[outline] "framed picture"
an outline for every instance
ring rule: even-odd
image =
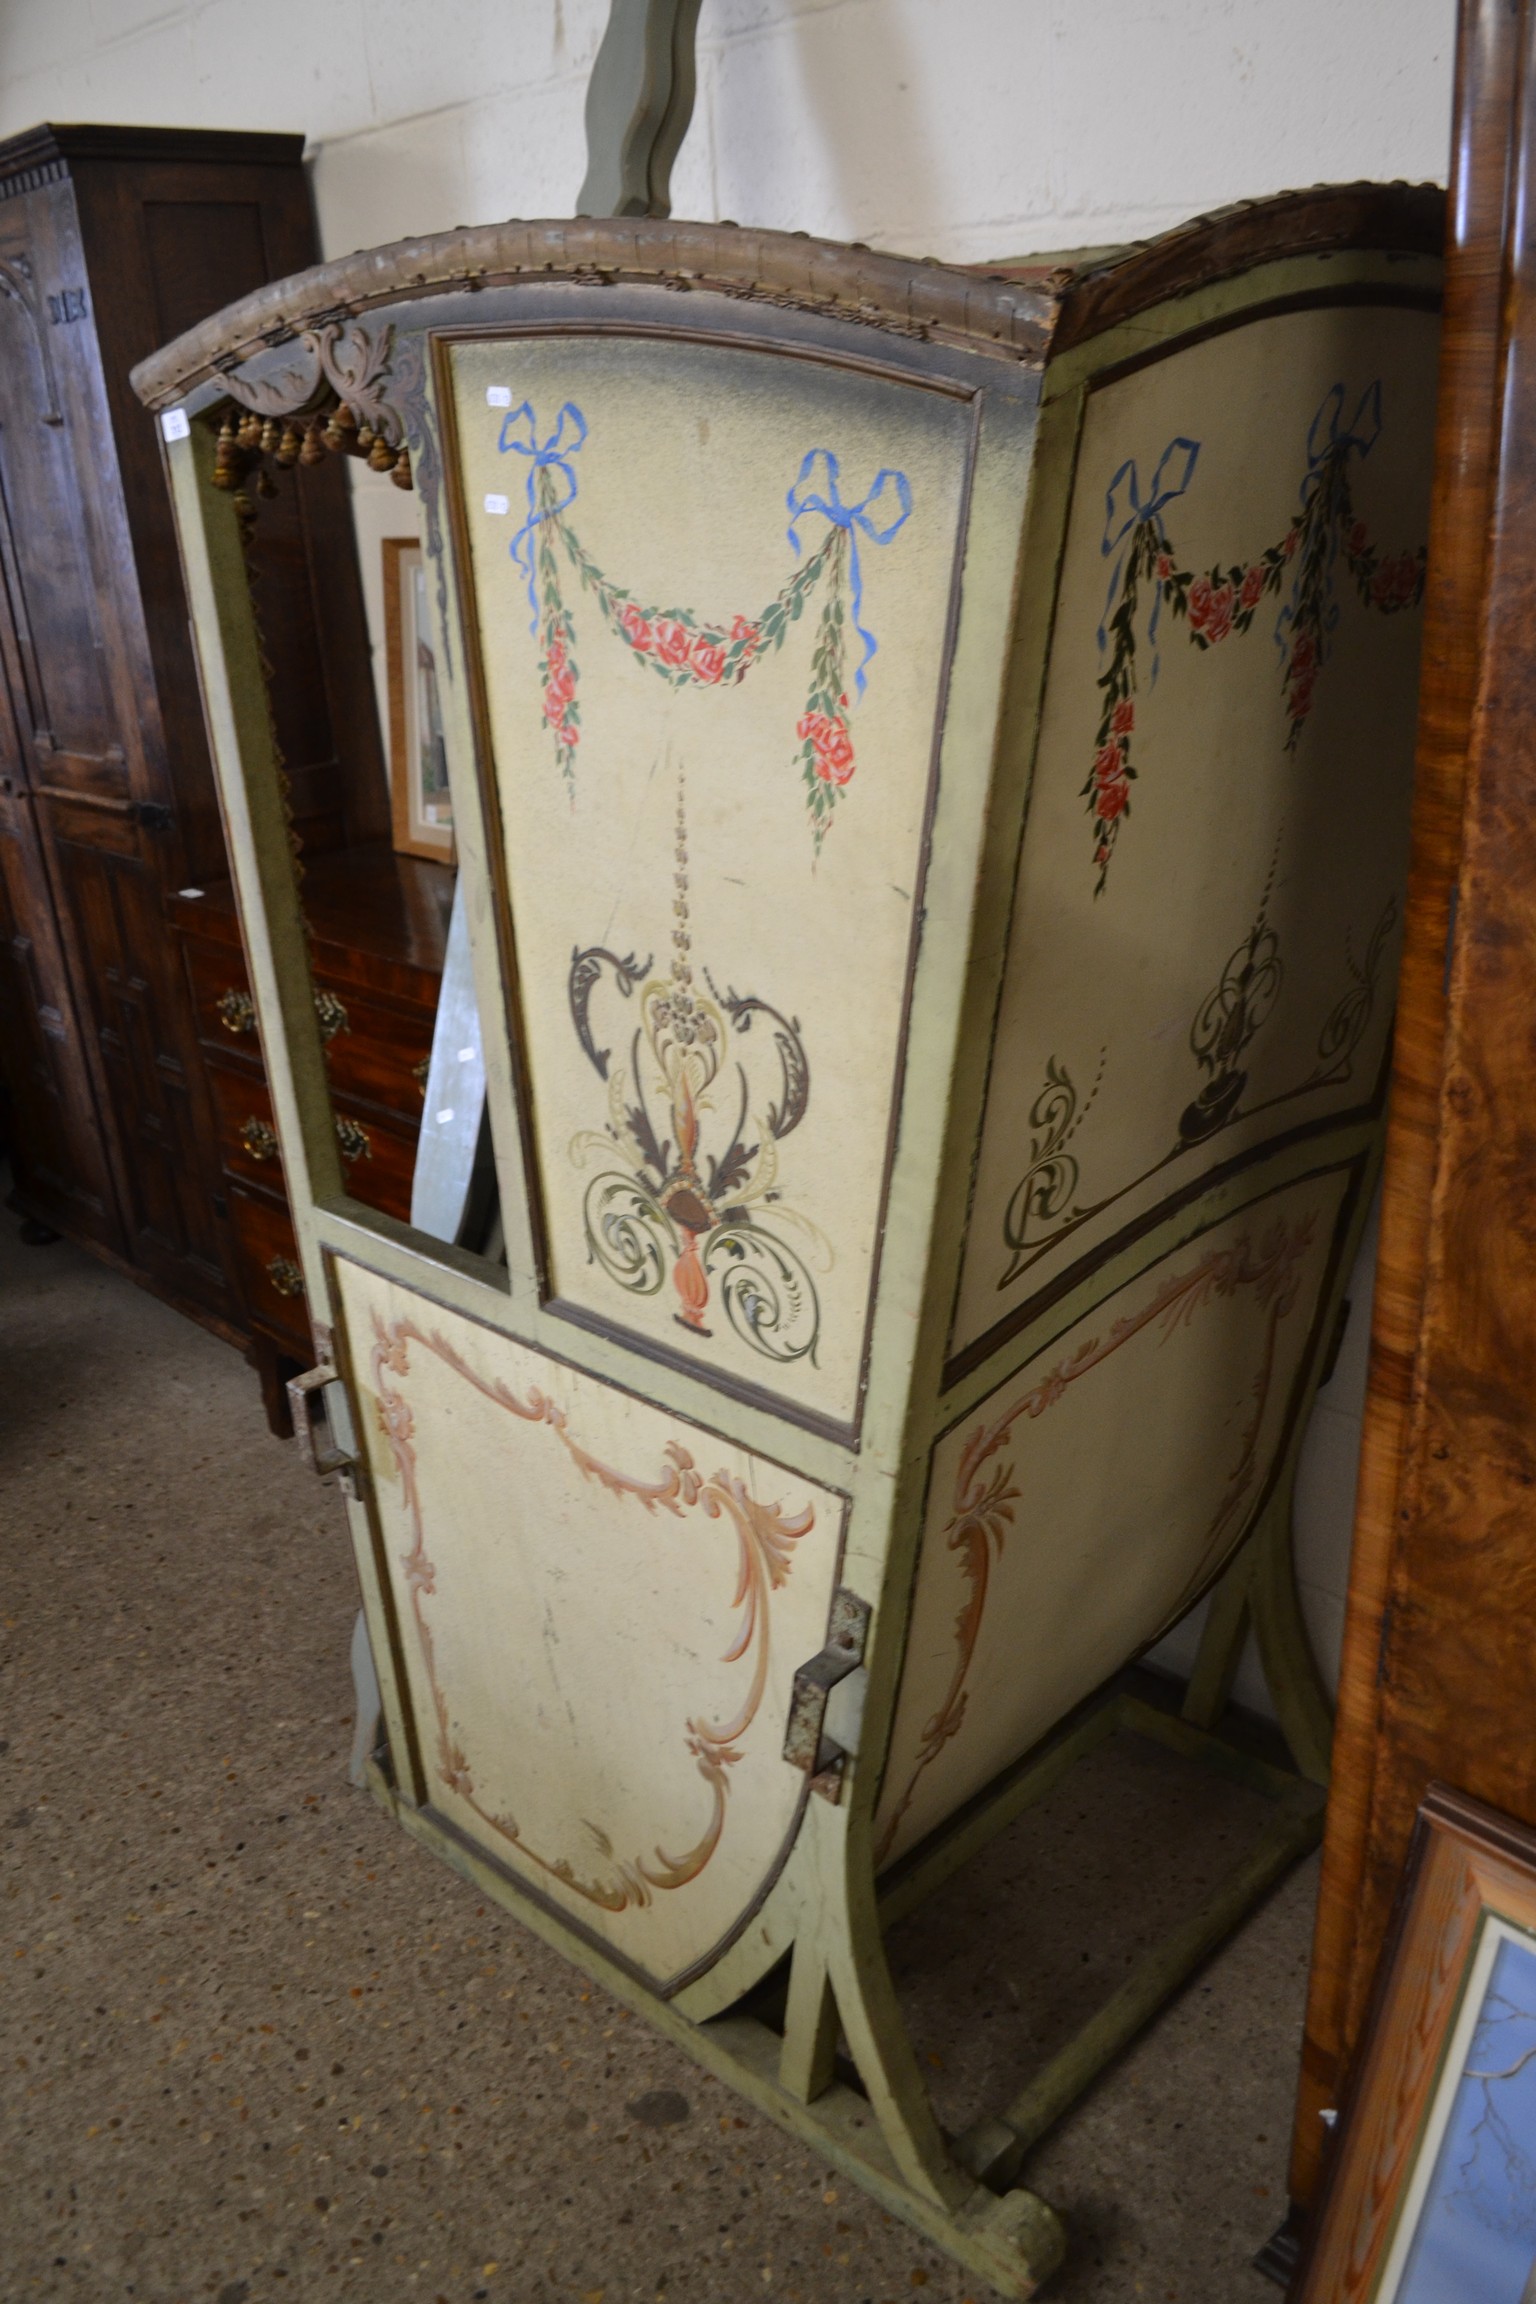
[[[1326,2185],[1291,2293],[1292,2304],[1536,2304],[1536,1835],[1476,1803],[1437,1786],[1421,1806],[1402,1905],[1348,2102],[1341,2116]]]
[[[394,847],[399,852],[452,862],[454,838],[435,655],[426,604],[426,576],[421,545],[416,538],[392,537],[382,541],[390,733],[390,766]]]

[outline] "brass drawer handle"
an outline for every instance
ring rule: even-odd
[[[348,1013],[341,1001],[330,990],[316,989],[313,994],[314,1004],[323,1043],[329,1043],[338,1033],[349,1029]]]
[[[256,1022],[254,1002],[248,994],[234,988],[228,988],[216,1003],[216,1011],[225,1029],[236,1036],[254,1031]]]
[[[267,1264],[266,1271],[274,1287],[279,1294],[286,1297],[298,1297],[305,1293],[303,1277],[299,1268],[292,1260],[282,1256],[274,1256]]]
[[[255,1030],[256,1016],[254,1002],[249,994],[230,987],[217,1001],[216,1010],[225,1028],[233,1035],[241,1035]],[[316,990],[312,996],[323,1042],[327,1043],[340,1032],[350,1028],[347,1012],[339,999],[328,990]]]
[[[335,1126],[338,1142],[343,1160],[349,1164],[361,1157],[373,1157],[371,1140],[366,1130],[352,1118],[343,1116],[336,1119]]]
[[[278,1157],[280,1148],[278,1136],[270,1125],[253,1115],[244,1122],[239,1131],[239,1140],[253,1159],[263,1161]],[[335,1122],[336,1134],[343,1159],[350,1163],[362,1157],[372,1158],[372,1143],[367,1131],[351,1117],[340,1117]]]

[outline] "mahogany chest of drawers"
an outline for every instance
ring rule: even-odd
[[[316,1009],[334,1102],[336,1133],[349,1193],[402,1222],[409,1220],[414,1163],[453,884],[448,868],[374,844],[303,859],[303,892],[310,933]],[[213,1135],[253,1359],[274,1429],[286,1428],[285,1380],[312,1358],[309,1317],[232,886],[222,879],[196,897],[178,893],[169,902],[181,970],[211,1099]]]

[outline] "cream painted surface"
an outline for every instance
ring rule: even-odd
[[[1163,1629],[1201,1588],[1249,1527],[1280,1439],[1348,1182],[1337,1170],[1280,1190],[1183,1244],[1054,1340],[936,1444],[903,1678],[876,1828],[880,1861],[892,1860],[944,1820]]]
[[[1277,1133],[1368,1102],[1389,1033],[1408,833],[1420,611],[1381,612],[1362,601],[1341,557],[1331,579],[1338,620],[1297,745],[1289,751],[1282,629],[1301,556],[1259,605],[1252,627],[1202,650],[1166,604],[1153,640],[1145,585],[1138,610],[1131,796],[1097,895],[1093,820],[1082,789],[1092,773],[1109,645],[1098,640],[1123,547],[1104,548],[1138,488],[1144,505],[1170,442],[1198,444],[1190,482],[1161,512],[1173,565],[1197,573],[1248,565],[1282,540],[1300,506],[1313,419],[1337,383],[1346,428],[1366,388],[1381,381],[1381,424],[1373,446],[1347,463],[1354,514],[1386,557],[1425,543],[1438,323],[1423,313],[1369,307],[1305,312],[1255,321],[1111,383],[1088,400],[953,1342],[972,1344],[1079,1258],[1212,1169]],[[1193,1045],[1207,1001],[1251,959],[1269,971],[1261,1019],[1230,1061],[1217,1052],[1202,1066]],[[1244,1081],[1224,1119],[1201,1136],[1186,1117],[1208,1083]],[[1114,518],[1105,505],[1120,473]]]
[[[335,1268],[362,1412],[363,1438],[431,1805],[659,1982],[692,1968],[728,1936],[771,1878],[793,1826],[806,1778],[781,1756],[793,1670],[823,1646],[841,1538],[841,1498],[339,1259]]]
[[[971,424],[965,400],[812,361],[697,344],[578,337],[493,340],[454,349],[464,495],[517,952],[519,1011],[555,1297],[727,1376],[846,1423],[855,1416],[876,1246]],[[829,813],[816,829],[801,752],[833,562],[808,592],[777,652],[764,644],[737,681],[704,656],[705,676],[673,686],[655,669],[664,634],[685,647],[675,610],[695,615],[694,645],[760,613],[836,531],[824,514],[808,510],[792,548],[785,502],[811,451],[827,451],[804,490],[854,507],[888,474],[856,537],[863,583],[858,619],[877,641],[862,698],[851,582],[842,588],[843,706],[854,765],[846,783],[815,779]],[[525,402],[542,445],[568,410],[564,443],[562,520],[593,564],[645,609],[646,656],[626,644],[546,523],[521,548],[550,548],[571,630],[560,645],[581,723],[565,769],[549,715],[545,601],[533,632],[527,578],[512,552],[538,482],[530,458],[500,440],[529,438]],[[587,1013],[591,1049],[582,1045],[572,955],[599,950]]]

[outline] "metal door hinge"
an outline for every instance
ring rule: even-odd
[[[286,1385],[300,1457],[324,1480],[336,1475],[345,1494],[357,1497],[358,1458],[344,1386],[336,1368],[323,1362]]]
[[[824,1649],[795,1672],[784,1745],[784,1758],[810,1775],[812,1789],[835,1804],[840,1799],[847,1760],[858,1751],[867,1676],[862,1665],[871,1614],[870,1605],[842,1586],[834,1594]]]

